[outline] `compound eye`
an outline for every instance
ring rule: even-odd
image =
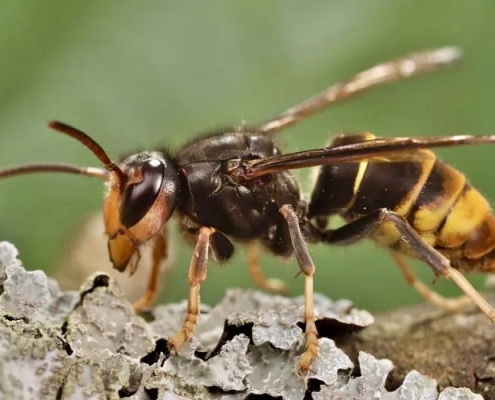
[[[130,185],[126,190],[123,199],[121,218],[123,225],[129,228],[138,223],[147,213],[151,208],[160,192],[164,180],[165,168],[164,163],[158,159],[154,158],[146,161],[142,164],[141,169],[143,180],[138,183]]]

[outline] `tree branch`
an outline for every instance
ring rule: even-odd
[[[57,283],[40,271],[26,271],[18,259],[15,247],[3,241],[0,246],[0,397],[5,399],[36,398],[42,399],[131,398],[135,400],[162,399],[208,399],[237,400],[262,396],[288,400],[315,399],[371,399],[380,394],[382,399],[457,399],[480,399],[468,389],[443,388],[464,386],[489,398],[495,398],[494,371],[493,363],[495,330],[486,317],[475,310],[459,315],[447,315],[428,305],[405,308],[373,318],[368,312],[355,309],[349,300],[332,301],[321,295],[315,295],[315,306],[319,314],[318,324],[320,351],[308,376],[302,378],[296,373],[298,360],[304,348],[303,297],[291,299],[250,290],[229,290],[222,301],[212,308],[203,308],[193,340],[180,347],[179,354],[170,354],[167,341],[181,326],[186,310],[186,302],[157,306],[147,320],[135,314],[130,303],[115,281],[105,274],[98,273],[90,276],[78,292],[60,292]]]

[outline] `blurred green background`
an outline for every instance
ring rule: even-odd
[[[89,132],[114,157],[132,150],[167,145],[175,148],[197,132],[245,120],[251,124],[264,120],[331,84],[374,64],[418,50],[446,45],[463,47],[465,58],[459,67],[375,90],[353,101],[324,112],[278,135],[281,148],[294,151],[324,145],[334,131],[370,131],[383,136],[495,133],[495,22],[495,2],[392,0],[361,1],[321,0],[304,3],[297,0],[188,2],[122,0],[110,2],[87,0],[82,2],[14,0],[1,2],[0,22],[0,166],[26,162],[63,161],[86,165],[99,165],[92,154],[76,142],[46,129],[46,121],[57,118]],[[0,181],[0,239],[16,243],[27,268],[53,271],[68,237],[88,214],[101,209],[102,182],[75,176],[40,175]],[[311,247],[317,267],[316,290],[335,298],[348,297],[364,308],[384,309],[421,301],[415,290],[409,289],[386,252],[368,242],[348,248]],[[440,151],[442,158],[462,170],[490,200],[495,200],[494,145]],[[203,301],[216,302],[230,286],[252,286],[247,274],[245,252],[241,250],[228,267],[210,266],[208,279],[202,287]],[[165,300],[178,300],[186,297],[188,264],[192,251],[176,237],[176,268],[168,280]],[[289,281],[293,295],[302,293],[303,279],[293,279],[297,269],[295,260],[286,265],[267,255],[263,259],[265,273]],[[459,293],[452,283],[438,282],[435,287],[444,294]],[[428,267],[417,262],[414,269],[430,283],[432,274]]]

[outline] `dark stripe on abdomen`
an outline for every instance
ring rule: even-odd
[[[349,211],[350,214],[355,216],[368,214],[380,208],[386,208],[394,211],[403,216],[407,216],[422,187],[427,179],[435,162],[433,155],[433,158],[422,162],[371,162],[369,163],[364,176],[358,189],[355,201]]]

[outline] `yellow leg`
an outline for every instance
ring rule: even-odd
[[[188,281],[190,287],[188,297],[187,313],[180,331],[168,340],[169,347],[172,351],[176,352],[181,345],[191,337],[196,327],[200,306],[200,285],[206,278],[207,272],[208,254],[210,242],[210,236],[216,231],[212,228],[202,227],[200,230],[191,261],[188,276]]]
[[[393,251],[391,255],[401,270],[408,284],[418,291],[419,294],[426,300],[440,308],[449,311],[460,312],[467,306],[473,304],[471,299],[465,295],[454,298],[447,298],[432,290],[428,287],[414,275],[403,256]]]
[[[298,373],[304,376],[311,369],[311,365],[318,354],[319,349],[318,336],[318,332],[315,323],[313,278],[315,271],[315,266],[309,254],[307,247],[300,229],[298,217],[291,205],[285,205],[280,208],[281,213],[287,221],[295,255],[301,270],[305,277],[304,304],[304,315],[306,343],[304,352],[301,356],[298,367]]]
[[[153,239],[152,267],[149,274],[147,290],[141,298],[133,304],[134,310],[137,312],[142,312],[148,310],[152,305],[156,298],[159,289],[160,267],[162,262],[167,256],[167,240],[165,234],[156,235]]]
[[[281,280],[274,278],[269,278],[265,277],[261,269],[258,251],[256,246],[257,245],[253,244],[249,246],[248,252],[249,272],[251,277],[256,285],[263,290],[272,292],[280,294],[288,294],[288,288],[286,284]]]

